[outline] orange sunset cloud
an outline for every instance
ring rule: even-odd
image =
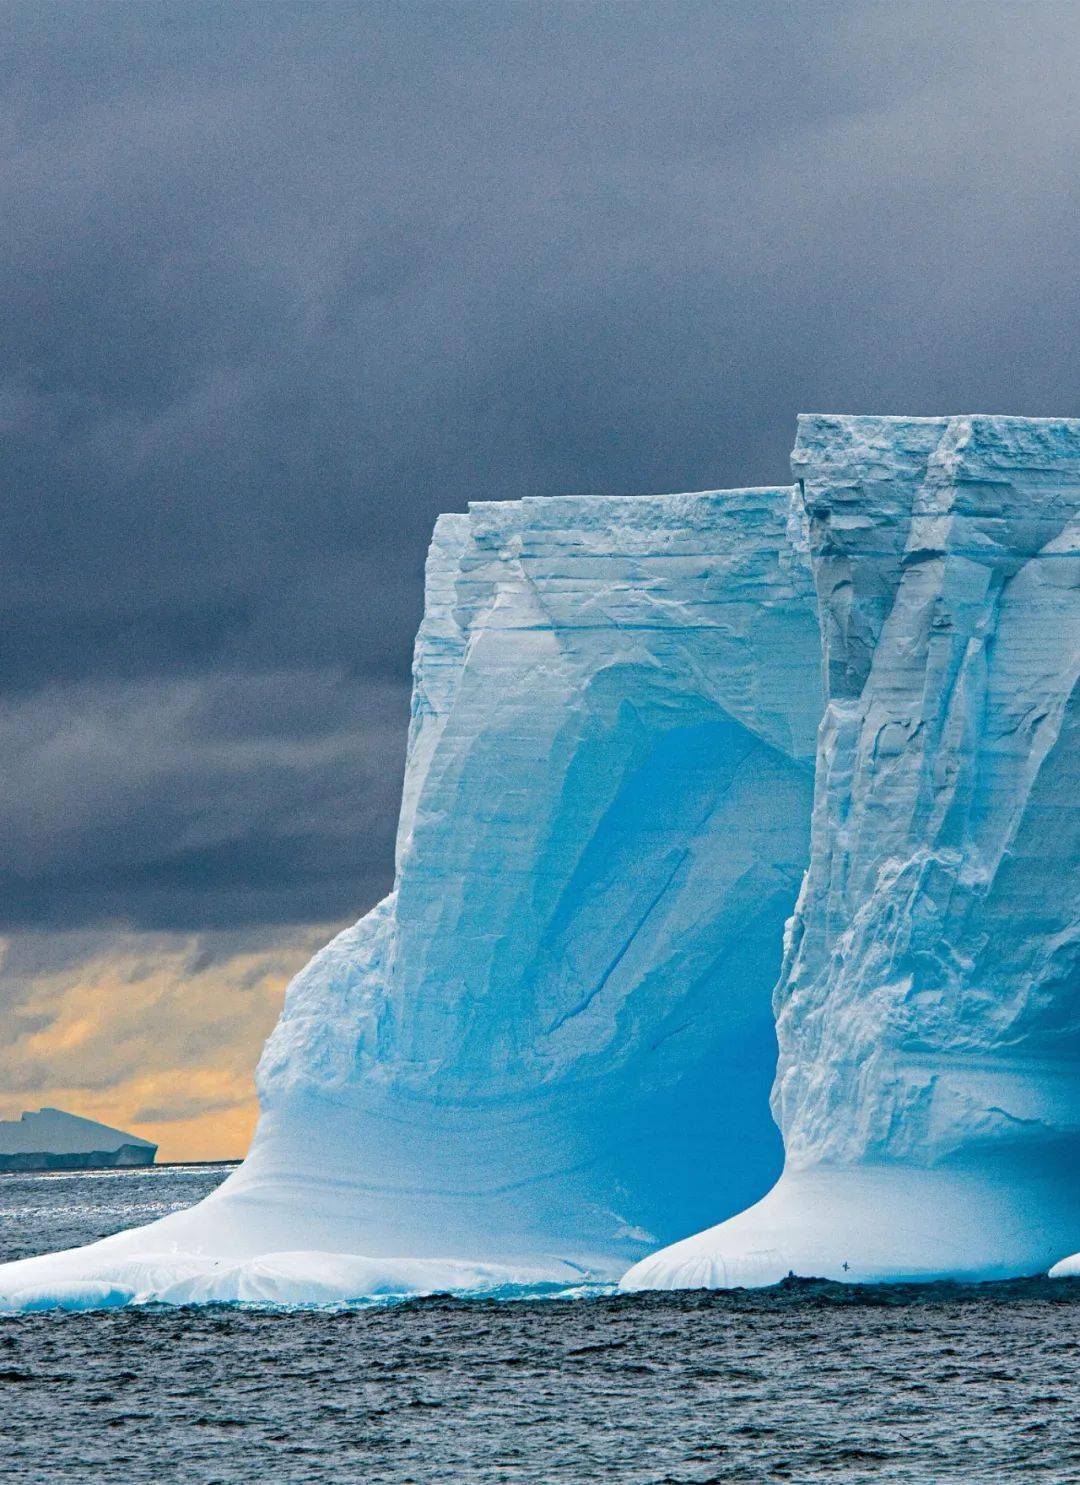
[[[336,930],[336,925],[301,925],[288,930],[254,931],[244,941],[240,935],[119,932],[93,935],[17,934],[1,940],[0,987],[11,1035],[0,1074],[0,1116],[13,1117],[24,1108],[51,1105],[112,1124],[159,1143],[159,1161],[237,1158],[246,1152],[257,1114],[253,1073],[263,1043],[278,1016],[287,982]]]

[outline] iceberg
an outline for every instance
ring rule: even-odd
[[[1080,1243],[1080,708],[1080,421],[990,417],[920,418],[802,417],[793,459],[820,605],[827,701],[818,741],[810,863],[787,934],[776,1003],[779,1060],[772,1105],[785,1142],[785,1168],[776,1186],[749,1210],[640,1261],[622,1280],[625,1289],[769,1284],[792,1272],[843,1280],[991,1278],[1042,1272]],[[1080,1272],[1080,1255],[1054,1272]]]
[[[790,1273],[856,1282],[1080,1273],[1080,1119],[1080,421],[995,417],[813,417],[799,418],[792,487],[620,499],[580,497],[480,503],[438,521],[429,555],[392,895],[321,951],[293,983],[258,1068],[261,1120],[245,1163],[199,1206],[86,1248],[0,1266],[0,1308],[253,1300],[315,1304],[449,1289],[488,1293],[617,1281],[627,1289],[773,1284]]]
[[[0,1172],[31,1172],[145,1166],[153,1164],[158,1146],[140,1137],[49,1106],[35,1111],[23,1111],[18,1121],[0,1121]]]
[[[447,1289],[493,1292],[508,1286],[614,1280],[648,1251],[754,1203],[780,1175],[783,1148],[767,1104],[777,1058],[771,996],[781,966],[783,937],[809,857],[815,744],[821,706],[819,627],[803,507],[790,487],[637,498],[560,498],[484,503],[439,519],[429,553],[392,895],[326,947],[294,981],[258,1069],[261,1120],[245,1163],[199,1206],[86,1248],[0,1266],[0,1304],[22,1308],[245,1299],[308,1304]]]

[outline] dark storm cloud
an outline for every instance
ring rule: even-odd
[[[404,686],[368,680],[361,684],[338,671],[223,673],[172,680],[102,681],[40,692],[0,708],[0,811],[9,853],[0,878],[5,928],[39,925],[68,929],[106,922],[159,929],[226,928],[239,922],[332,922],[380,896],[388,884],[394,814],[409,703]]]
[[[783,479],[797,410],[1077,412],[1080,10],[1073,4],[534,4],[141,4],[8,5],[4,19],[0,266],[0,428],[5,446],[0,558],[4,613],[0,924],[130,922],[156,928],[335,919],[366,906],[386,885],[403,739],[408,650],[419,614],[422,559],[433,516],[473,498],[685,488]]]

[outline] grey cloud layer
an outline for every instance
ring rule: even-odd
[[[362,910],[386,884],[423,554],[433,516],[473,498],[685,488],[783,479],[796,410],[1076,412],[1080,10],[1072,3],[844,4],[197,4],[184,4],[9,5],[2,65],[0,425],[6,449],[0,568],[4,600],[0,924],[130,922],[155,928],[334,919]]]
[[[41,691],[0,706],[0,813],[9,850],[0,874],[3,928],[37,924],[63,928],[107,922],[159,929],[221,928],[252,922],[326,922],[378,897],[388,886],[393,824],[408,710],[405,686],[370,680],[362,685],[339,672],[214,673],[175,680],[109,681]]]

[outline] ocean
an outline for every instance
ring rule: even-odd
[[[469,1301],[442,1297],[333,1312],[218,1307],[0,1316],[0,1479],[31,1482],[196,1482],[372,1482],[631,1482],[654,1485],[695,1482],[1080,1481],[1080,1281],[1025,1280],[1009,1284],[859,1287],[795,1280],[770,1291]],[[182,1207],[212,1190],[226,1171],[207,1167],[0,1177],[0,1259],[81,1243]]]

